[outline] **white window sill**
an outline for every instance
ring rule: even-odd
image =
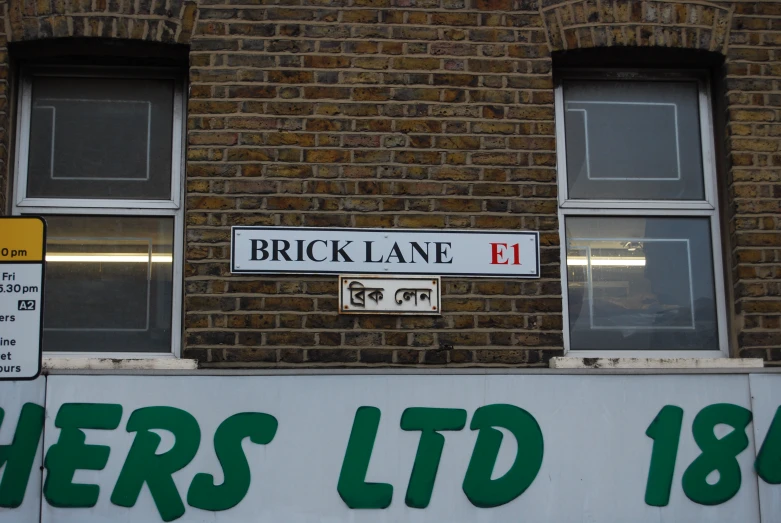
[[[197,360],[191,359],[180,359],[172,357],[124,358],[92,357],[44,357],[42,363],[43,371],[52,370],[192,370],[197,369]]]
[[[632,358],[620,357],[616,358],[598,357],[587,358],[583,357],[558,357],[550,359],[549,367],[553,369],[729,369],[764,368],[764,361],[759,358],[692,358],[686,357],[654,358]]]

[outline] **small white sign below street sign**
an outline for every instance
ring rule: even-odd
[[[418,277],[380,276],[363,275],[359,276],[339,276],[339,312],[343,314],[365,314],[369,313],[386,314],[420,314],[437,315],[441,314],[440,297],[441,282],[439,277]]]

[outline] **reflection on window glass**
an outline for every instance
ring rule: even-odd
[[[171,199],[171,184],[172,123],[174,82],[162,79],[83,78],[48,76],[34,76],[30,120],[30,134],[27,197],[69,198]]]
[[[656,218],[570,217],[566,219],[568,291],[571,350],[616,350],[659,349],[718,350],[718,344],[713,264],[709,230],[709,218]]]
[[[644,199],[700,200],[704,198],[704,190],[699,123],[698,88],[696,82],[566,81],[563,88],[569,199]]]
[[[47,221],[47,239],[44,326],[44,351],[72,351],[163,352],[171,350],[173,219],[148,217],[48,216]]]

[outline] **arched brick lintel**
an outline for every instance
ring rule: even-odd
[[[540,11],[544,22],[551,51],[618,46],[652,46],[694,49],[716,52],[726,55],[733,8],[704,2],[643,1],[635,0],[567,0],[561,1],[541,0]]]
[[[196,3],[191,0],[171,0],[167,9],[165,0],[149,0],[138,2],[138,12],[131,2],[110,2],[107,7],[105,0],[97,2],[101,11],[92,11],[92,2],[80,2],[73,0],[66,2],[33,2],[29,0],[11,0],[5,4],[6,31],[10,42],[18,42],[52,38],[73,37],[91,37],[129,39],[157,42],[189,44],[197,12]],[[54,11],[58,5],[62,8],[62,12]],[[110,10],[111,6],[117,7],[115,13]],[[81,4],[86,9],[78,9]]]

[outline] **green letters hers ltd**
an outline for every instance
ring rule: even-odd
[[[188,465],[196,455],[201,443],[201,431],[197,420],[185,410],[166,406],[149,406],[132,411],[125,430],[135,435],[109,499],[116,506],[133,507],[146,483],[162,521],[175,521],[185,513],[185,504],[171,476]],[[543,433],[535,418],[523,408],[507,404],[488,404],[475,410],[469,427],[478,434],[461,488],[474,507],[489,508],[506,504],[520,496],[531,486],[542,466],[544,452]],[[121,404],[67,403],[61,406],[53,423],[60,429],[58,440],[48,449],[44,462],[47,472],[42,494],[51,506],[62,508],[94,507],[101,492],[98,485],[73,483],[76,470],[101,470],[106,466],[111,449],[107,446],[87,444],[84,430],[117,430],[123,415]],[[681,487],[688,498],[701,505],[717,505],[730,499],[740,490],[741,474],[736,457],[749,446],[745,430],[751,420],[751,411],[732,404],[713,404],[702,409],[694,419],[692,433],[702,453],[685,469]],[[271,444],[279,426],[275,417],[265,413],[243,412],[228,417],[216,429],[212,442],[225,479],[218,485],[211,474],[196,473],[185,495],[188,506],[210,511],[225,511],[238,505],[250,490],[251,470],[241,445],[245,437],[258,446]],[[466,426],[467,412],[463,409],[411,407],[402,412],[400,429],[421,433],[404,500],[406,506],[423,510],[430,502],[445,441],[442,431],[460,431]],[[381,416],[379,408],[364,405],[356,410],[337,485],[338,494],[350,509],[386,509],[393,499],[393,486],[386,483],[367,483],[366,477]],[[28,402],[21,410],[12,443],[0,446],[0,468],[5,466],[0,485],[0,507],[15,509],[22,504],[44,426],[44,407]],[[662,408],[645,433],[654,441],[644,501],[649,505],[666,506],[669,500],[682,422],[682,409],[669,405]],[[755,463],[756,472],[766,483],[781,484],[781,406],[776,414]],[[515,438],[518,449],[513,463],[502,477],[491,478],[504,435],[498,428],[504,429]],[[174,436],[174,445],[164,453],[156,454],[161,439],[156,430],[168,431]],[[727,424],[736,430],[718,440],[712,430],[718,424]],[[720,480],[710,485],[705,478],[716,469]],[[0,407],[0,429],[6,412]]]

